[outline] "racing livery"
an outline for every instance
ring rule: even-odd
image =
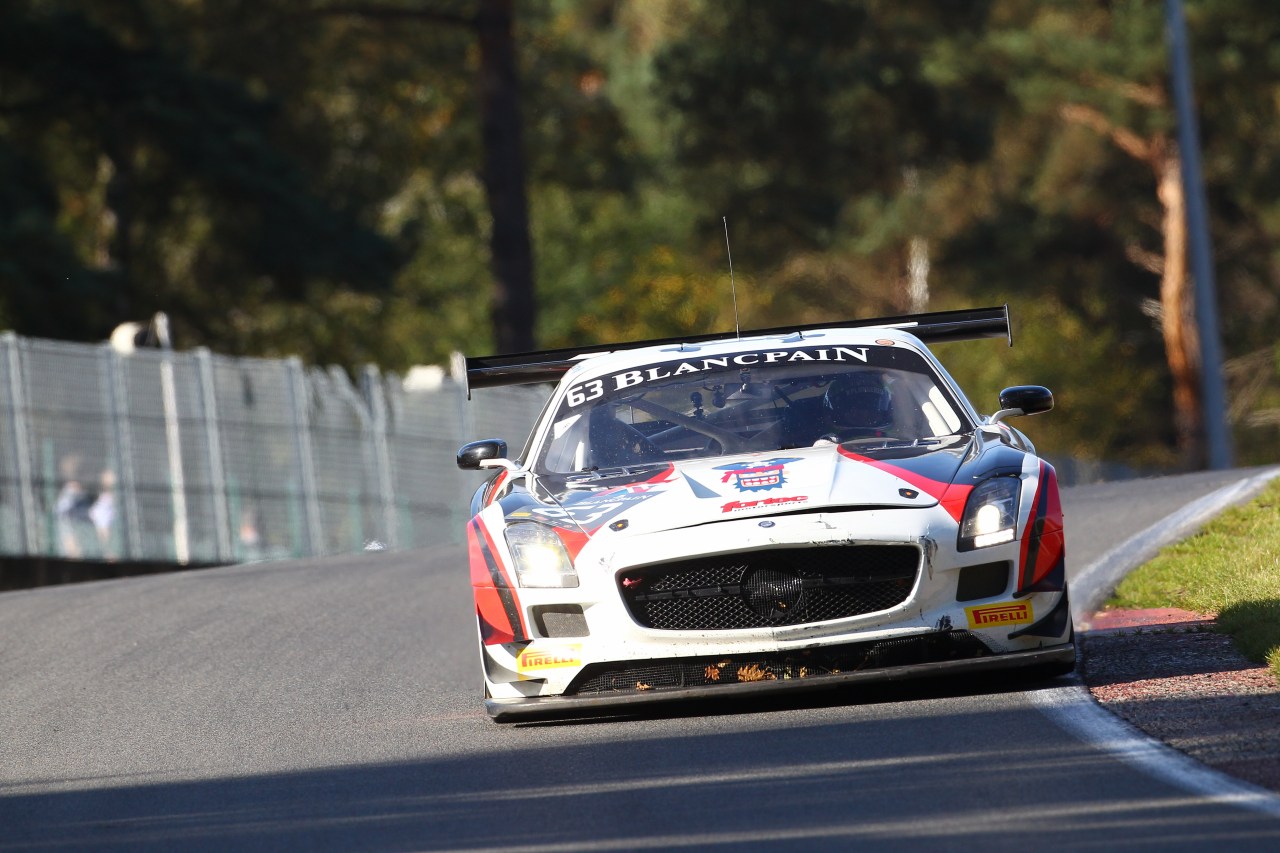
[[[469,387],[560,380],[517,460],[499,438],[473,442],[458,451],[459,467],[496,472],[475,494],[466,533],[487,709],[496,721],[574,714],[649,702],[834,685],[983,669],[1026,668],[1043,675],[1074,669],[1075,654],[1065,574],[1063,521],[1055,471],[1005,419],[1050,410],[1053,395],[1040,385],[1007,387],[994,414],[980,415],[926,345],[932,342],[1011,335],[1006,307],[466,359]]]

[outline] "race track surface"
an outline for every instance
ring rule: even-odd
[[[1280,848],[1280,819],[1187,792],[1062,729],[1034,698],[1062,683],[964,679],[857,689],[740,704],[705,703],[595,721],[497,726],[481,710],[466,567],[461,548],[246,566],[0,594],[0,850],[92,848],[96,850],[468,849],[536,850],[693,848],[796,849],[863,843],[881,850],[1141,849],[1198,851],[1229,843],[1236,851]],[[1187,502],[1241,476],[1227,473],[1073,489],[1065,493],[1070,564],[1080,567]]]

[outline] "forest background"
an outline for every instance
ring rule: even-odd
[[[732,330],[735,320],[723,229],[730,232],[742,329],[1008,303],[1014,320],[1014,349],[996,341],[944,345],[938,352],[981,410],[994,410],[1000,386],[1036,382],[1055,390],[1059,409],[1026,425],[1043,453],[1161,471],[1202,466],[1198,372],[1164,6],[1159,0],[805,0],[798,2],[687,0],[7,0],[0,4],[0,327],[33,337],[101,341],[120,323],[167,312],[178,347],[395,370],[445,361],[453,349],[473,354]],[[1186,0],[1236,462],[1276,462],[1280,423],[1280,15],[1270,0]]]

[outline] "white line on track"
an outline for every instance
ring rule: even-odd
[[[1059,726],[1083,741],[1111,754],[1127,764],[1185,791],[1213,801],[1242,807],[1280,818],[1280,794],[1228,776],[1203,764],[1147,735],[1097,704],[1084,686],[1078,682],[1072,685],[1033,691],[1030,696],[1034,705]]]
[[[1181,789],[1217,802],[1235,805],[1280,818],[1280,795],[1221,773],[1151,737],[1100,706],[1078,679],[1072,685],[1031,692],[1032,702],[1055,723],[1078,738],[1136,768]],[[1186,537],[1224,509],[1252,498],[1280,473],[1280,468],[1272,468],[1224,487],[1190,503],[1107,552],[1073,577],[1072,587],[1088,591],[1075,618],[1079,622],[1099,606],[1127,573],[1151,558],[1163,547]]]

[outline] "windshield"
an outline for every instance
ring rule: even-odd
[[[854,442],[884,446],[924,442],[971,430],[960,407],[921,355],[893,346],[806,346],[709,356],[684,355],[677,359],[618,371],[572,385],[559,404],[535,467],[541,472],[563,474],[751,452],[807,447],[826,442]]]

